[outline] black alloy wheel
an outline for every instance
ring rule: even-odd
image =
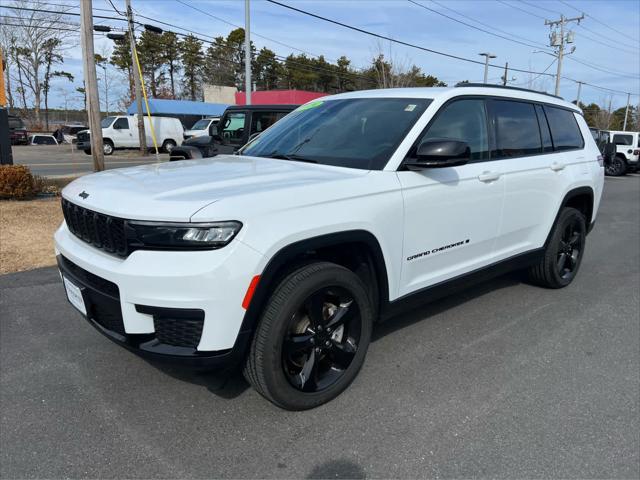
[[[561,237],[557,255],[557,265],[558,273],[563,280],[571,279],[575,274],[584,248],[584,240],[583,227],[578,217],[573,217],[565,225]]]
[[[355,378],[363,364],[370,341],[374,318],[374,303],[369,289],[359,276],[345,267],[325,261],[317,261],[299,267],[283,277],[277,284],[265,304],[260,306],[261,314],[243,369],[244,376],[259,393],[278,406],[290,410],[304,410],[316,407],[333,399],[348,387]]]
[[[626,174],[626,164],[623,158],[619,156],[615,156],[605,163],[605,174],[609,176],[620,176]]]
[[[316,392],[324,390],[337,382],[351,364],[357,352],[362,326],[358,306],[353,297],[346,289],[336,286],[321,288],[306,299],[292,318],[287,332],[283,340],[282,361],[284,372],[292,386],[303,392]]]

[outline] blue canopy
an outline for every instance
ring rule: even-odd
[[[162,99],[149,99],[149,107],[151,115],[187,115],[210,116],[221,116],[228,106],[227,104],[207,103],[194,101]],[[137,113],[135,101],[127,110],[128,115]],[[143,101],[143,114],[147,113],[145,104]]]

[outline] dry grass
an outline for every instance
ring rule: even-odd
[[[62,215],[59,198],[25,201],[0,201],[0,274],[27,270],[55,264],[53,237],[54,232],[62,222]]]

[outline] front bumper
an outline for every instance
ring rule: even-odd
[[[86,317],[93,326],[116,343],[145,356],[205,366],[214,366],[232,363],[241,357],[251,332],[240,330],[245,313],[242,303],[246,290],[260,263],[261,255],[237,240],[220,250],[183,252],[169,251],[135,251],[124,260],[96,249],[74,236],[63,223],[55,235],[56,252],[61,273],[81,289],[87,312]]]

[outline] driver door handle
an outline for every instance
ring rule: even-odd
[[[561,163],[557,162],[553,162],[550,166],[550,168],[554,171],[560,171],[564,169],[565,167],[565,165]]]
[[[502,175],[498,172],[492,172],[486,171],[484,172],[477,177],[479,181],[487,183],[498,180],[501,176]]]

